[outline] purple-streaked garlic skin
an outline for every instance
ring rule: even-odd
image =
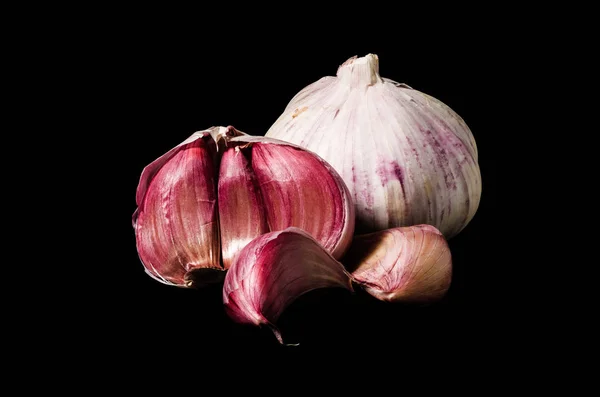
[[[198,132],[147,166],[142,173],[136,197],[138,208],[134,214],[133,219],[139,256],[148,274],[160,282],[183,287],[199,287],[205,284],[222,281],[224,274],[244,246],[260,234],[292,227],[301,228],[311,235],[336,259],[340,258],[349,247],[354,233],[355,215],[350,193],[338,173],[317,155],[301,147],[274,139],[250,136],[230,126],[213,128]]]
[[[339,287],[353,291],[350,276],[343,265],[339,262],[310,235],[299,228],[291,227],[281,231],[266,233],[254,239],[242,249],[227,273],[224,281],[223,300],[226,312],[235,321],[239,323],[270,326],[280,343],[283,343],[280,333],[275,324],[283,311],[296,299],[306,293],[318,288]]]
[[[258,184],[269,231],[276,231],[291,227],[301,228],[314,237],[334,258],[339,259],[350,247],[355,226],[355,209],[347,187],[338,173],[318,155],[304,148],[280,140],[246,135],[230,138],[228,143],[230,150],[238,150],[245,153],[251,160],[251,168]]]
[[[219,207],[219,220],[221,235],[223,267],[228,270],[233,260],[243,247],[256,237],[269,231],[263,199],[260,193],[259,183],[251,166],[249,157],[252,152],[239,150],[235,148],[229,148],[224,151],[221,161],[218,185]]]
[[[277,140],[260,137],[244,136],[229,139],[221,160],[218,191],[221,238],[224,268],[228,269],[237,254],[250,241],[263,233],[297,227],[306,231],[338,260],[349,248],[354,230],[355,214],[349,192],[343,181],[336,171],[315,154],[303,148]]]
[[[222,270],[220,262],[220,245],[217,212],[217,188],[216,184],[217,158],[217,145],[209,130],[197,133],[147,166],[142,173],[136,196],[138,207],[133,216],[138,254],[148,274],[160,282],[183,287],[193,285],[194,279],[191,274],[197,269],[207,269]]]
[[[344,265],[350,271],[355,282],[359,284],[371,295],[382,301],[416,303],[431,303],[442,299],[450,287],[452,276],[452,262],[451,253],[446,240],[439,230],[430,225],[417,225],[408,227],[400,227],[368,234],[355,236],[352,245],[343,260]]]
[[[459,233],[472,219],[478,207],[482,188],[476,143],[471,131],[462,118],[442,102],[428,95],[379,75],[379,62],[376,55],[371,54],[360,58],[353,57],[339,67],[336,77],[327,76],[304,88],[294,96],[280,116],[267,132],[265,136],[281,139],[304,147],[318,154],[339,172],[350,191],[356,207],[356,233],[366,233],[395,227],[422,224],[433,224],[447,239]]]

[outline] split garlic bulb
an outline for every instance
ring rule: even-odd
[[[460,116],[440,101],[428,95],[379,75],[379,61],[376,55],[370,54],[362,58],[352,57],[340,66],[335,77],[327,76],[306,87],[294,96],[284,111],[265,135],[302,146],[316,153],[324,159],[340,174],[350,191],[356,207],[356,233],[365,233],[397,227],[424,224],[434,225],[447,239],[457,234],[471,221],[479,205],[482,187],[476,143],[469,128]]]
[[[271,138],[251,136],[230,126],[211,128],[197,132],[144,168],[141,176],[136,195],[137,208],[133,216],[138,254],[148,275],[160,282],[181,287],[199,287],[222,280],[238,253],[253,239],[265,233],[293,227],[300,228],[313,237],[334,258],[340,258],[350,246],[354,230],[355,214],[349,191],[336,171],[318,156],[304,148]]]

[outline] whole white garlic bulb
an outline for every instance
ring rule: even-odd
[[[337,75],[324,77],[303,89],[293,97],[284,111],[265,135],[302,146],[316,153],[328,162],[341,176],[351,192],[356,208],[356,233],[365,233],[396,227],[423,224],[434,225],[447,239],[457,234],[471,221],[479,205],[482,187],[476,143],[469,128],[460,116],[440,101],[428,95],[379,75],[379,61],[376,55],[370,54],[364,57],[349,59],[338,68]]]

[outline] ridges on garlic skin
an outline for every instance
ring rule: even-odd
[[[274,333],[279,342],[284,342],[276,323],[283,311],[294,301],[306,293],[319,288],[343,288],[353,291],[350,275],[341,264],[310,235],[301,229],[290,227],[282,231],[270,232],[257,237],[244,247],[234,261],[225,278],[223,290],[223,300],[225,309],[230,318],[239,323],[261,326],[268,326]]]
[[[379,61],[376,55],[370,54],[360,58],[353,57],[339,67],[336,77],[327,76],[306,87],[294,96],[280,116],[267,132],[267,136],[294,143],[317,153],[337,170],[349,189],[356,207],[357,233],[364,233],[396,227],[420,224],[432,224],[448,238],[458,234],[472,219],[478,207],[481,194],[481,180],[476,143],[470,130],[462,118],[439,100],[379,75]]]
[[[198,268],[220,271],[220,246],[217,216],[216,171],[217,144],[209,132],[199,132],[165,154],[145,168],[140,179],[137,194],[138,207],[133,216],[138,253],[147,273],[156,280],[169,285],[191,285],[194,279],[190,277],[193,271]],[[209,270],[204,270],[205,278]]]
[[[355,226],[355,217],[354,206],[347,188],[340,176],[332,167],[317,155],[299,146],[275,139],[255,136],[243,135],[228,139],[228,151],[235,150],[238,156],[244,155],[249,159],[248,164],[252,174],[247,176],[253,180],[255,190],[260,197],[256,202],[264,206],[260,211],[265,215],[268,231],[282,230],[288,227],[297,227],[309,233],[335,258],[340,258],[350,246]],[[219,190],[219,203],[229,203],[229,197]],[[229,226],[221,222],[221,231]],[[248,243],[254,236],[246,240]],[[232,227],[239,228],[235,223]]]
[[[230,318],[239,323],[260,326],[267,326],[273,331],[279,342],[284,343],[276,322],[288,305],[304,294],[317,288],[340,287],[353,291],[352,283],[356,284],[378,300],[416,304],[433,303],[443,298],[450,287],[452,275],[452,257],[447,243],[440,231],[430,225],[416,225],[408,227],[400,227],[364,235],[355,236],[352,245],[340,263],[320,243],[301,229],[292,227],[276,232],[269,232],[255,238],[244,247],[236,257],[225,278],[223,290],[223,300],[226,311]]]
[[[264,201],[260,192],[259,183],[251,166],[250,153],[245,153],[238,147],[225,151],[222,157],[218,183],[219,205],[219,221],[222,240],[222,257],[224,269],[228,269],[235,257],[247,243],[254,238],[269,231],[269,227],[265,213]]]
[[[313,236],[334,258],[340,258],[349,247],[354,231],[355,214],[349,191],[335,170],[315,154],[301,147],[271,138],[249,136],[231,126],[214,128],[198,132],[147,166],[142,173],[136,197],[138,207],[133,217],[138,253],[147,273],[160,282],[183,287],[199,287],[205,284],[221,281],[235,257],[246,244],[261,234],[291,227],[299,227]]]
[[[430,225],[414,225],[416,226],[392,228],[388,230],[355,236],[353,243],[342,262],[351,273],[354,281],[360,284],[370,294],[382,301],[417,303],[431,303],[443,298],[450,286],[452,277],[452,256],[447,242],[439,230]]]

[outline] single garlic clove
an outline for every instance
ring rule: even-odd
[[[450,286],[452,274],[452,263],[451,254],[446,240],[438,229],[429,225],[417,225],[408,227],[400,227],[364,235],[355,236],[351,247],[344,258],[343,263],[352,274],[354,281],[362,285],[368,293],[383,301],[416,302],[431,302],[441,299],[446,293]]]
[[[225,150],[221,159],[218,187],[219,221],[221,233],[222,253],[223,264],[225,269],[229,269],[236,255],[254,238],[269,231],[267,221],[263,199],[260,193],[259,183],[250,163],[249,157],[252,152],[239,150],[239,146]]]
[[[185,141],[146,167],[141,176],[136,196],[138,207],[133,216],[138,253],[147,273],[158,281],[171,285],[189,287],[195,284],[223,279],[220,262],[220,248],[217,212],[216,170],[217,164],[217,146],[213,129],[195,133]]]
[[[334,169],[317,155],[303,148],[278,140],[261,137],[241,136],[230,140],[230,144],[238,144],[241,151],[246,153],[250,150],[251,167],[258,183],[268,225],[270,231],[282,230],[288,227],[299,227],[311,235],[338,260],[349,248],[354,230],[355,219],[354,208],[348,189],[339,175]]]
[[[312,236],[299,228],[291,227],[282,231],[272,232],[259,236],[243,248],[226,275],[223,290],[223,300],[226,312],[236,322],[260,326],[265,325],[270,327],[280,343],[284,343],[281,334],[275,324],[284,309],[300,296],[315,289],[330,287],[341,287],[352,291],[351,281],[348,273],[340,262],[336,261]]]

